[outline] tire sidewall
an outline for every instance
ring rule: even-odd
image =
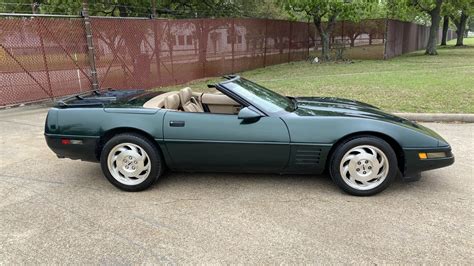
[[[336,149],[332,156],[330,166],[330,175],[333,181],[343,190],[351,195],[360,196],[370,196],[379,193],[387,188],[393,181],[398,174],[398,162],[397,157],[392,147],[385,141],[379,138],[371,136],[362,136],[350,139],[340,144]],[[358,190],[348,185],[343,179],[340,172],[340,164],[343,157],[350,149],[361,145],[370,145],[378,148],[386,155],[389,165],[389,171],[384,181],[375,188],[368,190]]]
[[[100,162],[102,170],[104,174],[108,181],[118,188],[122,190],[129,191],[141,191],[146,189],[150,187],[158,178],[161,174],[163,169],[161,156],[154,144],[144,137],[137,134],[121,134],[111,138],[111,139],[107,141],[103,147],[100,158]],[[108,167],[108,157],[111,150],[117,145],[123,143],[132,143],[137,145],[144,149],[148,155],[150,160],[151,166],[150,174],[148,176],[144,181],[139,184],[133,185],[127,185],[120,182],[113,177]]]

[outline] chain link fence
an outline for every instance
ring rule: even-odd
[[[88,46],[85,20],[80,17],[55,17],[33,16],[17,17],[7,16],[0,18],[0,106],[10,105],[60,97],[91,90],[94,76],[91,69],[96,69],[99,88],[129,89],[134,88],[148,89],[157,87],[183,83],[199,78],[223,75],[292,61],[305,60],[320,53],[321,39],[312,23],[262,19],[185,19],[181,20],[132,18],[90,17],[92,44]],[[329,44],[334,52],[341,51],[344,58],[359,59],[378,59],[389,58],[422,48],[426,44],[427,34],[426,27],[410,23],[382,19],[357,22],[338,22]]]
[[[90,68],[86,54],[87,50],[82,19],[44,18],[35,17],[31,18],[0,18],[0,106],[4,105],[34,101],[47,98],[53,98],[76,93],[90,89],[91,82],[90,77]]]

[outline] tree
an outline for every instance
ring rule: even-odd
[[[466,32],[467,24],[469,18],[474,12],[474,0],[450,0],[447,4],[447,9],[450,17],[452,21],[456,26],[457,39],[456,46],[463,46],[463,40]]]
[[[312,18],[314,24],[321,38],[322,49],[321,58],[324,62],[330,60],[330,39],[338,18],[345,10],[344,2],[335,0],[326,1],[322,0],[289,0],[285,2],[285,7],[289,10],[295,12],[303,12]],[[326,21],[325,25],[322,21]]]
[[[436,48],[437,48],[437,39],[440,21],[441,19],[441,8],[444,0],[412,0],[408,3],[422,12],[427,13],[430,17],[431,23],[429,32],[428,43],[426,49],[425,54],[430,55],[438,55]]]
[[[461,12],[458,16],[454,15],[452,17],[453,22],[456,26],[457,39],[456,46],[463,46],[463,40],[465,35],[466,23],[469,17],[469,16],[466,10],[461,10]]]
[[[321,60],[326,61],[330,60],[330,41],[337,21],[341,19],[347,19],[352,20],[355,18],[359,18],[362,12],[360,11],[368,10],[368,7],[372,5],[378,5],[379,1],[369,0],[291,0],[279,0],[283,7],[291,13],[304,13],[307,17],[311,18],[321,38],[322,49],[321,54]]]

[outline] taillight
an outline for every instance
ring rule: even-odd
[[[66,139],[61,139],[61,144],[66,145],[74,144],[78,145],[83,144],[83,141],[82,140]]]

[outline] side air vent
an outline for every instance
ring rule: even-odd
[[[294,162],[295,165],[308,167],[309,166],[314,166],[319,164],[320,162],[321,149],[311,149],[306,148],[302,149],[297,149],[295,153]]]

